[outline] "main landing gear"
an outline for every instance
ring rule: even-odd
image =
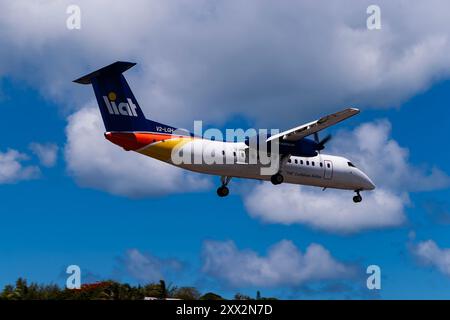
[[[360,194],[360,190],[357,190],[354,192],[358,193],[353,197],[353,201],[354,203],[358,203],[362,201],[362,196]]]
[[[271,176],[271,179],[270,179],[273,185],[279,185],[279,184],[283,183],[284,179],[283,175],[281,173],[281,169],[283,165],[287,160],[289,157],[289,155],[283,155],[280,160],[279,171],[275,174]]]
[[[283,175],[279,173],[275,174],[271,176],[271,181],[273,185],[278,185],[282,183],[283,183],[284,179]]]
[[[219,197],[224,197],[228,195],[229,194],[229,190],[227,186],[231,179],[231,177],[227,176],[221,176],[221,181],[222,185],[217,189],[217,193]]]

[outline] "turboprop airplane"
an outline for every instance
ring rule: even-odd
[[[277,171],[270,175],[261,173],[262,163],[251,164],[249,155],[254,147],[247,138],[244,142],[226,142],[207,139],[152,120],[146,119],[123,74],[127,70],[135,65],[135,63],[118,61],[73,81],[82,84],[92,84],[106,131],[104,135],[106,139],[128,151],[133,151],[185,169],[201,173],[221,176],[221,184],[216,193],[221,197],[227,196],[229,192],[228,185],[232,177],[271,181],[275,185],[286,183],[306,185],[327,188],[352,190],[357,194],[352,198],[355,203],[362,202],[361,191],[372,190],[376,187],[369,177],[349,160],[340,156],[323,154],[319,151],[324,149],[331,136],[319,139],[318,132],[359,113],[359,109],[349,108],[275,135],[267,136],[264,142],[259,139],[256,149],[262,145],[267,146],[276,141],[278,145]],[[190,159],[206,148],[225,160],[215,163],[178,162],[173,160],[174,150]]]

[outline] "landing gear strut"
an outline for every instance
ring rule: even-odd
[[[358,203],[362,201],[362,196],[360,194],[360,190],[358,190],[354,191],[358,194],[353,197],[353,201],[354,203]]]
[[[231,177],[227,176],[223,176],[222,175],[221,180],[222,185],[217,189],[217,193],[219,197],[224,197],[228,195],[229,194],[229,190],[227,186],[231,179]]]
[[[279,171],[275,174],[271,176],[271,181],[273,185],[278,185],[284,182],[284,177],[281,173],[281,169],[283,165],[287,160],[290,156],[291,155],[283,155],[280,160],[280,162]]]

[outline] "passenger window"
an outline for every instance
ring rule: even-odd
[[[321,161],[320,163],[320,167],[323,167],[323,163]]]
[[[328,162],[327,164],[327,168],[330,168],[330,164]]]
[[[225,152],[226,151],[222,150],[222,155],[225,156]]]
[[[233,156],[236,157],[236,152],[233,152]]]
[[[309,161],[306,161],[306,165],[310,166],[309,165]]]
[[[301,161],[300,159],[300,164],[303,165],[304,164],[302,159]]]
[[[296,165],[297,163],[298,165],[298,160],[297,159],[294,160]]]
[[[312,166],[315,166],[315,162],[313,160],[312,162]]]

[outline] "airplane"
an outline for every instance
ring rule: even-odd
[[[249,156],[252,146],[248,140],[237,142],[218,141],[197,136],[186,131],[148,119],[144,115],[123,74],[127,70],[136,65],[136,63],[118,61],[74,80],[75,83],[92,85],[106,130],[104,134],[106,139],[128,151],[133,151],[188,170],[201,173],[220,176],[221,184],[217,190],[218,197],[226,197],[229,193],[228,184],[232,178],[244,178],[270,181],[275,185],[286,183],[320,187],[324,190],[328,188],[351,190],[357,194],[352,198],[355,203],[363,201],[360,192],[375,189],[375,185],[369,177],[349,160],[341,156],[331,155],[320,153],[331,138],[330,134],[320,141],[318,132],[325,129],[359,113],[358,109],[350,108],[325,116],[317,120],[274,135],[268,135],[266,141],[259,139],[257,147],[277,141],[279,148],[279,156],[278,171],[271,175],[261,174],[262,163],[250,164]],[[212,150],[225,159],[222,163],[175,163],[172,156],[175,148],[189,157],[196,157],[198,146]]]

